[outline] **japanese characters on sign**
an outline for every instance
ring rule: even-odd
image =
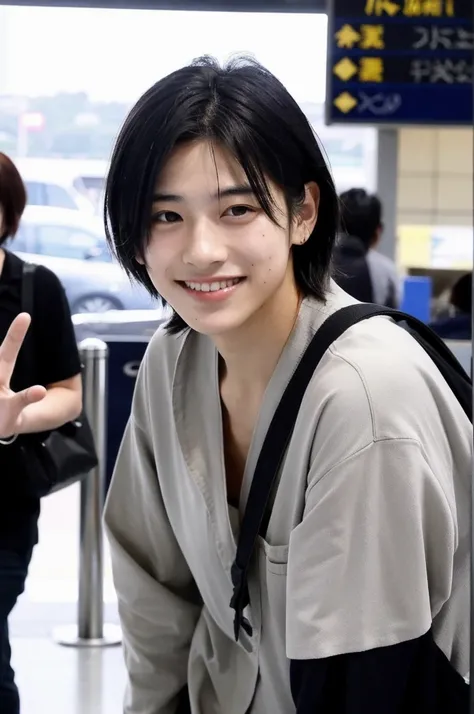
[[[379,16],[387,15],[392,17],[401,14],[407,17],[455,17],[455,0],[404,0],[404,2],[394,2],[391,0],[366,0],[365,7],[365,14]]]
[[[337,0],[333,0],[329,26],[327,121],[366,122],[466,124],[472,123],[473,107],[473,60],[474,38],[470,0]]]

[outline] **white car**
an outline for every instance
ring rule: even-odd
[[[103,222],[100,218],[73,210],[41,206],[32,206],[28,205],[23,215],[18,233],[12,242],[12,250],[33,254],[77,259],[81,260],[98,257],[105,262],[111,262],[112,258],[106,244]]]
[[[15,163],[21,175],[27,191],[29,205],[52,207],[73,210],[86,214],[93,215],[97,212],[93,202],[87,195],[84,184],[77,172],[77,162],[61,159],[23,158],[15,158]],[[105,168],[106,162],[100,162]],[[105,174],[105,169],[101,173]],[[89,162],[93,164],[98,162]]]
[[[44,265],[57,274],[64,286],[73,313],[102,313],[111,310],[145,310],[158,308],[157,301],[152,299],[143,287],[132,284],[122,269],[114,260],[107,246],[102,222],[99,218],[81,214],[79,211],[46,207],[28,206],[22,219],[18,233],[7,247],[28,262]]]

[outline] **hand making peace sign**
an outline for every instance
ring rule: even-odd
[[[29,405],[40,401],[46,396],[46,389],[41,386],[32,386],[18,393],[13,392],[10,388],[10,382],[19,352],[31,322],[30,316],[26,313],[21,313],[13,321],[3,342],[0,346],[0,439],[6,439],[21,432],[24,410]]]

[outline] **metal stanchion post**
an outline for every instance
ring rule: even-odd
[[[79,590],[78,595],[78,624],[58,629],[53,636],[60,645],[75,647],[101,647],[118,645],[121,641],[120,627],[112,625],[103,625],[103,539],[102,518],[105,490],[106,458],[106,429],[107,373],[108,348],[105,342],[96,338],[87,338],[80,343],[81,358],[84,365],[84,404],[94,437],[99,461],[98,466],[81,482],[80,525]]]

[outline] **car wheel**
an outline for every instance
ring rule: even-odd
[[[110,297],[102,295],[88,295],[76,301],[73,306],[72,311],[73,314],[84,313],[101,313],[113,310],[123,310],[123,305],[116,300]]]

